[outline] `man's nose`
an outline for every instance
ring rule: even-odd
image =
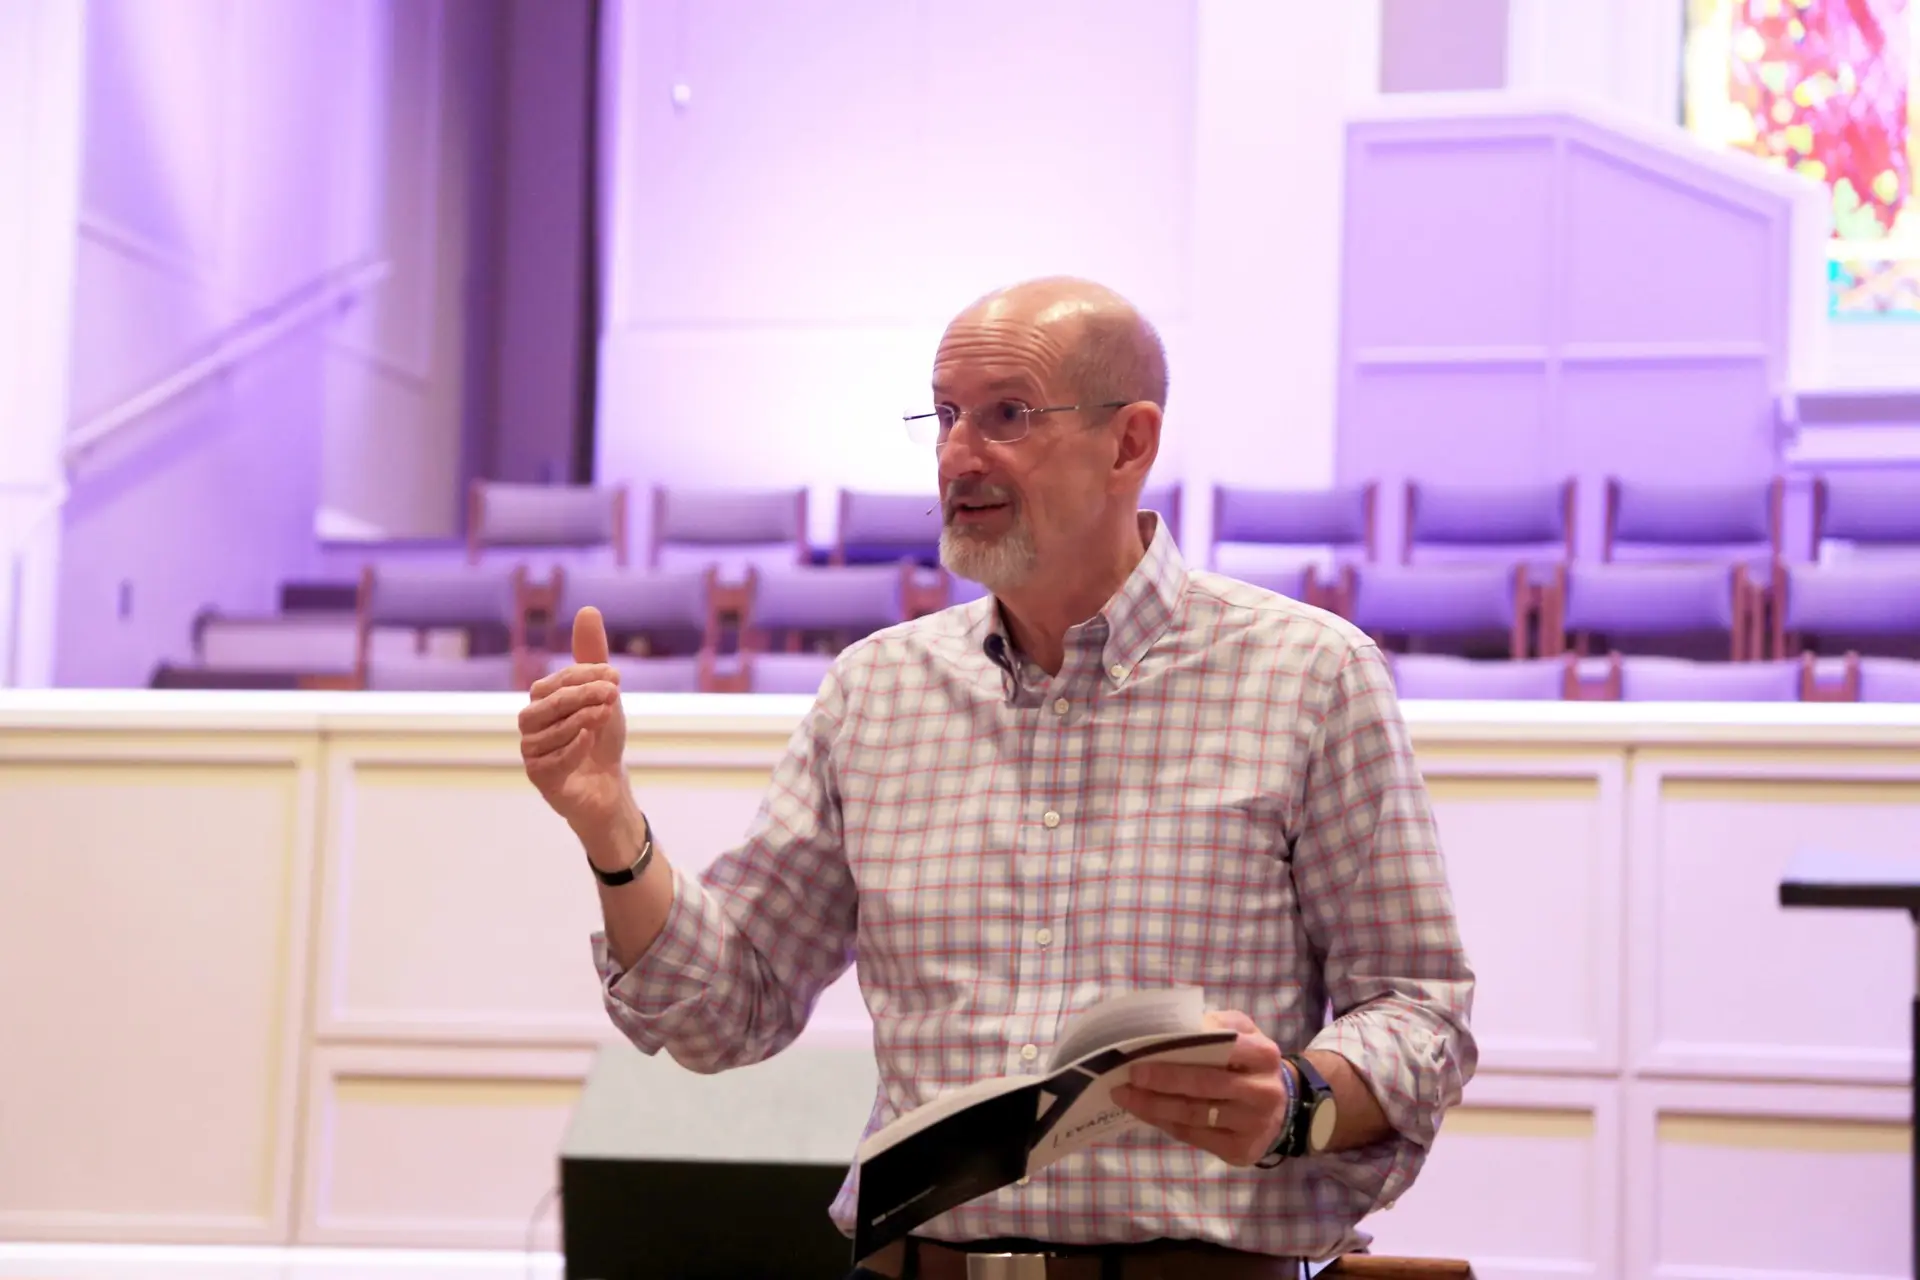
[[[972,424],[971,418],[963,416],[954,424],[945,441],[937,445],[939,475],[944,480],[983,473],[987,468],[987,460],[982,446],[984,442]]]

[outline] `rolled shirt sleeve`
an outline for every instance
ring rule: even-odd
[[[674,866],[674,902],[662,931],[628,971],[620,972],[602,931],[590,939],[607,1009],[615,1025],[644,1053],[664,1051],[695,1072],[715,1072],[760,1061],[789,1045],[802,1032],[819,996],[852,962],[857,917],[855,886],[845,858],[838,798],[832,777],[831,750],[845,711],[837,671],[829,674],[814,705],[793,734],[743,844],[724,854],[697,877]]]
[[[1477,1063],[1477,1048],[1469,1027],[1474,978],[1460,937],[1428,794],[1416,763],[1385,659],[1376,647],[1365,644],[1348,654],[1336,679],[1315,741],[1305,786],[1305,822],[1294,849],[1294,870],[1304,925],[1322,964],[1333,1019],[1307,1047],[1336,1053],[1351,1063],[1375,1095],[1395,1133],[1378,1144],[1317,1158],[1329,1175],[1369,1198],[1376,1209],[1390,1206],[1414,1179],[1448,1109],[1457,1102]]]

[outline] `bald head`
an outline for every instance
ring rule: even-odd
[[[967,308],[959,319],[1028,324],[1046,332],[1058,350],[1060,376],[1081,404],[1147,401],[1164,408],[1169,385],[1165,349],[1154,327],[1120,294],[1095,282],[1069,277],[1050,277],[1019,283],[990,293]]]

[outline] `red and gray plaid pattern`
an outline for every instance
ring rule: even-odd
[[[1242,1009],[1286,1050],[1328,1049],[1348,1058],[1372,1086],[1400,1137],[1367,1149],[1260,1169],[1237,1169],[1149,1130],[1082,1153],[934,1220],[926,1234],[952,1241],[1013,1237],[1074,1244],[1188,1237],[1275,1255],[1322,1256],[1356,1242],[1355,1223],[1403,1193],[1477,1059],[1468,1025],[1472,988],[1429,804],[1381,654],[1362,634],[1330,615],[1222,576],[1189,570],[1164,529],[1156,529],[1144,560],[1100,615],[1072,630],[1058,677],[1027,666],[1007,643],[1011,673],[988,657],[1005,637],[991,597],[881,632],[845,651],[792,740],[745,842],[696,878],[681,874],[666,930],[631,972],[618,973],[599,934],[593,944],[612,1019],[639,1046],[706,1072],[752,1063],[791,1043],[820,993],[855,960],[872,1020],[881,1086],[870,1126],[982,1077],[1040,1070],[1065,1019],[1101,999],[1131,989],[1199,985],[1210,1007]],[[832,1214],[849,1231],[854,1203],[851,1176]]]

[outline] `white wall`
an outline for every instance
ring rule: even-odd
[[[1256,472],[1277,482],[1322,483],[1331,477],[1341,102],[1355,85],[1371,90],[1374,4],[1275,7],[1222,0],[991,2],[858,0],[823,23],[815,6],[772,0],[622,0],[612,5],[609,293],[603,349],[598,474],[639,484],[815,486],[815,536],[828,536],[833,488],[931,489],[934,459],[905,442],[898,415],[924,402],[932,351],[946,319],[975,295],[1022,277],[1063,272],[1095,276],[1128,294],[1162,327],[1172,358],[1172,393],[1159,477],[1199,482]]]
[[[0,0],[0,81],[7,105],[0,112],[0,190],[29,196],[0,199],[0,684],[48,684],[52,666],[52,622],[58,567],[59,524],[52,511],[61,486],[59,452],[67,415],[66,371],[74,265],[72,233],[80,186],[84,10],[70,0]]]

